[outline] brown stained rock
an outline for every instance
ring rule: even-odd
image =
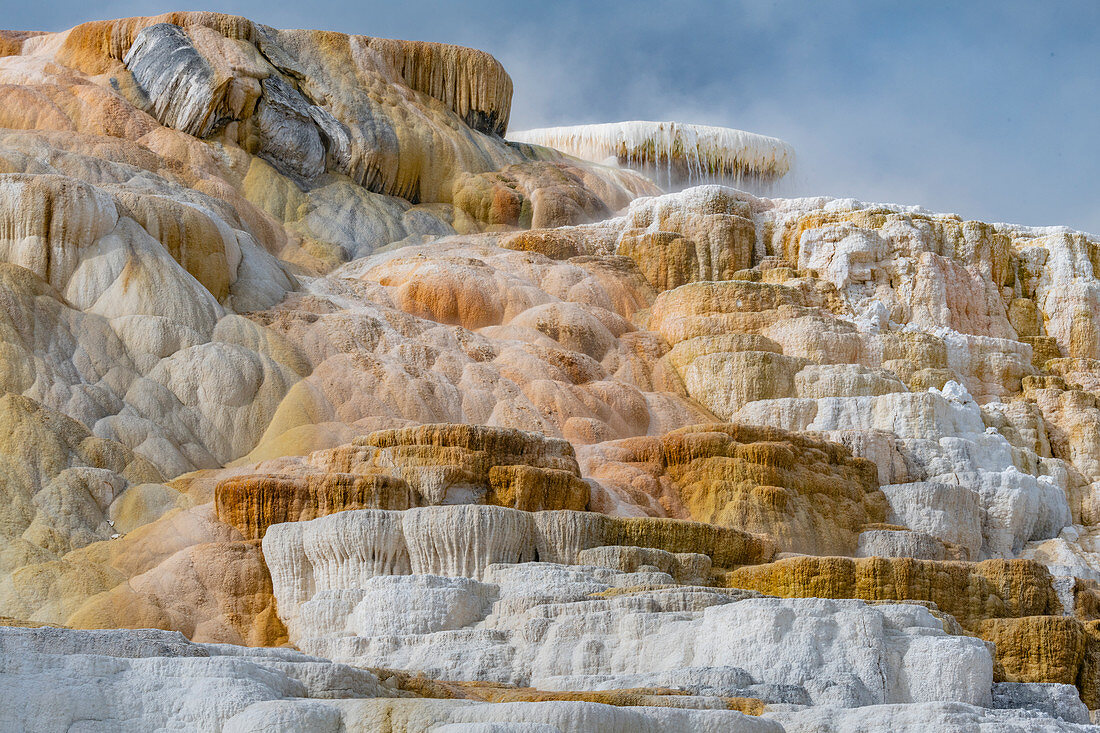
[[[566,260],[579,255],[588,254],[587,243],[587,233],[584,229],[574,228],[562,229],[534,229],[516,233],[499,239],[499,246],[519,251],[535,252],[556,260]]]
[[[1030,560],[988,560],[977,563],[890,558],[805,557],[785,558],[772,563],[739,568],[725,575],[724,584],[729,587],[743,588],[783,597],[855,598],[870,601],[918,601],[934,603],[943,612],[953,615],[963,627],[972,633],[978,632],[985,620],[1061,614],[1062,610],[1046,567]]]
[[[486,225],[489,231],[506,231],[516,228],[546,228],[588,223],[605,218],[619,205],[625,204],[631,197],[621,194],[610,201],[600,197],[590,186],[586,176],[570,164],[546,161],[536,161],[509,165],[497,171],[464,174],[455,179],[452,197],[457,210]]]
[[[23,42],[38,35],[42,35],[42,32],[28,31],[4,30],[0,32],[0,57],[12,55],[18,55],[21,53]]]
[[[556,700],[593,702],[619,706],[651,706],[690,707],[692,695],[685,691],[668,688],[637,688],[594,691],[549,691],[481,681],[451,681],[435,680],[420,674],[388,669],[374,668],[369,670],[387,684],[394,687],[402,693],[416,697],[442,699],[463,699],[490,702],[543,702]],[[766,703],[754,698],[730,697],[724,699],[726,709],[739,711],[749,715],[761,715]]]
[[[584,519],[593,525],[594,532],[589,546],[630,546],[659,549],[672,553],[695,553],[709,556],[716,567],[725,568],[767,562],[775,555],[775,545],[769,538],[726,527],[677,519],[650,517],[610,517],[601,514],[585,513]]]
[[[1100,708],[1100,621],[1091,621],[1083,624],[1087,639],[1084,654],[1076,683],[1081,693],[1082,699],[1090,710]]]
[[[1021,618],[1001,619],[987,619],[981,622],[977,630],[979,637],[996,644],[996,661],[1002,668],[1005,682],[1049,682],[1065,684],[1076,684],[1089,638],[1080,621],[1069,617],[1049,616],[1026,616]]]
[[[673,576],[677,583],[693,585],[710,585],[712,581],[712,561],[708,556],[697,553],[673,553],[658,549],[629,546],[605,546],[584,550],[577,555],[577,564],[604,567],[624,572],[636,572],[642,567],[653,568]]]
[[[1033,352],[1032,365],[1042,370],[1050,361],[1061,358],[1062,355],[1055,338],[1050,336],[1037,336],[1031,337],[1025,336],[1021,336],[1019,341],[1031,345]]]
[[[848,554],[855,553],[859,533],[867,526],[886,520],[886,497],[879,491],[874,463],[854,457],[843,446],[775,429],[731,424],[705,424],[675,430],[659,438],[633,438],[601,446],[599,456],[588,460],[593,477],[629,492],[632,487],[652,493],[662,492],[672,515],[772,536],[782,551]]]
[[[470,451],[484,457],[486,470],[490,465],[507,465],[525,463],[532,466],[564,470],[579,475],[573,448],[567,441],[515,429],[463,424],[433,424],[399,429],[377,431],[354,441],[353,445],[381,449],[400,449],[409,446]]]
[[[0,626],[5,627],[13,627],[36,628],[44,627],[57,628],[67,628],[61,625],[15,618],[8,616],[0,616]]]
[[[215,504],[219,520],[236,528],[246,539],[260,540],[270,525],[286,522],[304,521],[340,511],[359,509],[401,510],[422,505],[419,495],[402,479],[383,475],[360,475],[336,473],[327,473],[302,476],[254,474],[233,477],[220,482],[215,489]]]
[[[659,292],[672,289],[681,285],[703,279],[711,279],[701,277],[695,242],[675,232],[647,232],[639,233],[625,232],[620,242],[618,253],[634,260],[649,283]]]
[[[995,671],[1007,682],[1038,682],[1072,684],[1078,688],[1083,702],[1092,710],[1100,706],[1100,621],[1083,622],[1073,618],[1057,616],[1029,616],[1015,619],[990,619],[981,623],[977,634],[995,645]]]
[[[303,459],[284,459],[256,465],[253,473],[231,476],[216,484],[215,499],[219,519],[237,528],[247,539],[261,539],[268,526],[282,522],[303,521],[340,511],[366,508],[400,510],[449,502],[492,504],[529,511],[549,509],[586,510],[591,489],[581,478],[571,444],[564,441],[513,429],[457,424],[435,424],[400,429],[375,431],[340,447],[315,452]]]
[[[631,257],[652,286],[659,291],[670,290],[691,282],[730,280],[735,273],[751,266],[756,242],[755,227],[751,219],[731,214],[701,214],[693,212],[687,217],[674,216],[651,223],[647,229],[627,229],[619,241],[618,254]]]
[[[466,689],[469,699],[478,699],[494,703],[522,702],[571,701],[591,702],[619,706],[694,707],[691,693],[667,688],[640,688],[593,691],[546,691],[529,688],[511,688],[479,685]],[[764,711],[766,703],[756,698],[731,697],[722,699],[728,710],[734,710],[750,715],[761,715]]]
[[[529,511],[564,509],[582,511],[587,508],[590,494],[589,486],[572,472],[554,469],[542,469],[524,465],[497,465],[489,469],[490,492],[486,495],[486,503]]]

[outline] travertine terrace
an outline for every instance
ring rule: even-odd
[[[510,132],[509,139],[549,147],[586,160],[640,170],[667,188],[683,188],[704,183],[719,183],[743,188],[771,185],[791,171],[795,157],[793,147],[779,139],[735,129],[675,122],[630,121],[626,122],[569,126]]]
[[[905,206],[823,198],[773,199],[695,179],[777,180],[794,154],[777,139],[683,124],[634,123],[509,136],[512,79],[492,56],[469,48],[264,26],[242,18],[204,12],[86,23],[61,33],[0,33],[0,730],[407,731],[1087,731],[1100,702],[1100,239],[1078,231],[979,222]]]

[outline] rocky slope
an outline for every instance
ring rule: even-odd
[[[506,137],[512,82],[492,56],[469,49],[313,31],[281,31],[217,13],[179,13],[82,25],[62,33],[0,33],[0,580],[0,701],[0,729],[750,731],[1085,730],[1100,700],[1100,239],[1076,231],[976,222],[914,208],[828,199],[772,199],[713,184],[666,194],[642,174]],[[678,170],[764,179],[785,173],[791,151],[727,131],[690,145],[669,145]]]

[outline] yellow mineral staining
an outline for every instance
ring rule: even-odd
[[[1014,619],[990,619],[983,622],[978,629],[979,636],[995,645],[996,672],[1005,680],[1012,682],[1043,682],[1075,685],[1079,689],[1082,700],[1091,710],[1100,706],[1100,621],[1082,622],[1074,618],[1050,616],[1028,616]]]
[[[606,450],[608,459],[597,468],[596,477],[630,490],[630,486],[661,497],[662,505],[673,515],[772,536],[783,551],[854,553],[857,536],[866,526],[885,521],[886,501],[878,487],[873,463],[853,457],[840,445],[773,429],[727,424],[708,424],[679,429],[659,438],[637,438],[618,442]]]
[[[752,266],[756,241],[755,225],[747,212],[735,205],[727,207],[718,205],[708,209],[689,211],[672,207],[658,207],[652,211],[637,211],[626,217],[625,228],[618,241],[618,254],[634,258],[647,280],[659,291],[670,290],[695,281],[716,281],[733,279],[736,273]]]
[[[422,675],[387,669],[371,669],[379,678],[401,690],[419,697],[442,699],[463,699],[490,702],[526,702],[563,700],[592,702],[620,706],[690,706],[689,693],[671,688],[640,688],[593,691],[550,691],[484,682],[463,682],[434,680]],[[759,715],[764,712],[765,702],[754,698],[730,697],[724,699],[727,709],[739,711],[749,715]]]
[[[802,314],[808,308],[840,309],[840,305],[833,290],[824,283],[815,283],[797,288],[774,284],[732,280],[721,282],[705,282],[691,283],[662,294],[654,305],[649,326],[673,343],[696,337],[729,333],[758,333],[782,318],[783,314]]]
[[[441,101],[461,117],[471,128],[502,136],[507,130],[512,92],[511,79],[497,60],[485,52],[469,48],[443,44],[372,38],[365,39],[367,47],[383,56],[394,69],[398,70],[409,87]]]
[[[93,436],[81,423],[21,395],[6,393],[0,396],[0,420],[6,440],[0,443],[0,463],[4,468],[0,484],[0,496],[3,500],[0,512],[0,531],[4,538],[3,564],[9,572],[35,561],[54,561],[56,556],[109,536],[112,532],[106,515],[109,505],[129,482],[142,483],[161,481],[161,475],[150,463],[118,443]]]
[[[592,513],[584,517],[597,531],[593,538],[593,546],[630,546],[659,549],[672,553],[695,553],[709,556],[716,567],[725,568],[746,564],[766,562],[775,555],[775,545],[768,538],[733,529],[705,523],[653,517],[613,517]]]
[[[370,508],[400,510],[420,505],[420,497],[401,479],[378,475],[368,476],[334,473],[326,473],[299,477],[261,474],[237,476],[217,484],[215,503],[219,520],[236,527],[246,539],[261,539],[269,525],[290,521],[304,521],[339,511]]]
[[[396,510],[445,503],[458,499],[531,511],[550,509],[586,510],[591,488],[581,479],[572,448],[567,442],[516,430],[457,424],[442,424],[373,432],[346,445],[313,453],[303,459],[260,464],[259,469],[270,467],[273,471],[234,475],[216,484],[215,502],[219,519],[237,528],[247,539],[261,539],[268,526],[282,522],[303,521],[340,511],[365,508]]]
[[[525,465],[498,465],[491,468],[489,472],[490,491],[486,497],[487,503],[529,511],[564,509],[582,511],[587,508],[590,496],[590,490],[587,484],[574,474],[568,471],[553,469],[541,469]]]
[[[996,645],[996,657],[1003,670],[1004,680],[1014,682],[1053,682],[1065,684],[1076,684],[1085,653],[1088,637],[1081,622],[1073,618],[1052,616],[1026,616],[1021,618],[1003,619],[985,619],[976,630],[980,636]]]
[[[976,633],[986,619],[1061,614],[1062,607],[1051,584],[1051,576],[1044,566],[1027,560],[989,560],[977,563],[945,562],[897,558],[790,557],[767,564],[735,569],[724,577],[727,587],[743,588],[783,597],[855,598],[871,601],[918,601],[934,603],[942,612],[950,614],[969,632]]]
[[[286,643],[286,631],[276,612],[270,577],[257,542],[229,541],[193,545],[175,554],[152,570],[132,577],[108,591],[90,597],[66,619],[67,625],[77,628],[155,628],[179,630],[193,640],[259,646],[277,646]]]

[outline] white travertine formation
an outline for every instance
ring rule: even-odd
[[[945,556],[945,548],[942,542],[927,534],[905,530],[868,530],[859,535],[856,557],[907,557],[931,560],[943,560]]]
[[[347,604],[348,593],[357,593],[375,576],[412,575],[483,579],[489,568],[501,563],[527,563],[537,558],[546,562],[576,564],[590,558],[598,565],[631,566],[631,570],[648,568],[664,582],[675,582],[665,570],[687,580],[705,580],[714,559],[697,553],[671,553],[656,548],[607,546],[612,530],[606,517],[598,513],[569,511],[526,512],[497,506],[454,505],[416,508],[405,511],[371,510],[345,511],[308,521],[277,524],[268,528],[262,543],[281,617],[295,639],[311,633],[308,628],[299,629],[300,615],[308,610],[302,605],[323,596],[326,609],[334,603]],[[663,529],[690,532],[699,525],[675,523]],[[637,560],[646,559],[664,566],[664,571]],[[654,541],[639,533],[635,541],[642,543]],[[708,551],[733,552],[733,548],[722,547]]]
[[[510,132],[508,136],[510,140],[549,147],[586,160],[632,168],[641,171],[665,187],[682,187],[704,183],[721,183],[740,187],[758,182],[770,183],[786,175],[794,163],[794,152],[791,146],[779,139],[729,128],[671,122],[630,121],[623,122],[569,126]]]
[[[720,730],[735,733],[782,733],[783,728],[774,722],[726,710],[695,710],[664,707],[622,707],[586,702],[523,702],[488,704],[462,700],[379,700],[277,701],[255,704],[229,721],[225,733],[258,733],[278,728],[332,733],[386,729],[399,733],[430,730],[439,733],[582,733],[588,731],[606,731],[610,733],[655,733],[672,730],[688,733],[715,733]]]
[[[533,560],[535,547],[533,515],[500,507],[464,506],[416,508],[403,513],[402,526],[410,556],[411,573],[418,575],[436,575],[480,578],[485,569],[494,563],[513,563]]]
[[[972,557],[1015,557],[1028,541],[1055,537],[1072,519],[1067,497],[1067,475],[1063,461],[1037,456],[1034,452],[1014,446],[994,428],[986,428],[980,409],[969,393],[956,382],[949,382],[942,391],[935,388],[919,393],[902,392],[873,397],[839,397],[814,400],[797,398],[767,399],[748,403],[732,417],[736,421],[770,425],[789,430],[814,430],[855,447],[858,454],[861,443],[848,436],[864,434],[888,434],[893,448],[903,456],[909,482],[896,483],[887,463],[878,463],[884,492],[890,500],[896,521],[967,549]]]
[[[1095,527],[1068,526],[1057,537],[1031,542],[1021,551],[1021,556],[1038,561],[1047,566],[1053,575],[1071,578],[1075,577],[1100,582],[1100,538]]]
[[[962,547],[973,553],[982,543],[982,514],[979,494],[968,487],[929,481],[920,481],[897,484],[885,484],[880,487],[890,501],[894,519],[914,530]]]
[[[0,728],[7,730],[97,730],[144,731],[159,729],[221,730],[226,721],[253,703],[271,699],[377,697],[388,693],[372,673],[307,656],[289,649],[254,649],[217,645],[193,644],[179,633],[150,630],[75,631],[50,628],[0,628],[0,695],[8,703],[0,707]]]
[[[425,730],[544,731],[740,731],[767,733],[810,730],[849,731],[856,722],[866,730],[926,730],[924,726],[978,725],[982,731],[1084,731],[1087,714],[1061,685],[993,684],[993,710],[959,702],[871,705],[854,710],[836,707],[780,706],[758,718],[704,705],[709,698],[696,698],[703,707],[618,707],[590,702],[482,703],[469,700],[408,699],[369,672],[285,649],[256,649],[189,642],[177,633],[150,630],[85,632],[48,628],[0,628],[0,693],[19,704],[0,706],[0,725],[5,729],[142,731],[152,729],[194,729],[242,733],[275,730],[348,731],[387,729],[396,732]],[[685,674],[650,672],[635,679],[666,680],[671,684],[705,682],[705,693],[720,694],[729,690],[724,681],[740,685],[751,679],[747,672],[730,668],[684,669]]]
[[[1002,733],[1032,731],[1039,733],[1084,733],[1095,730],[1095,726],[1070,722],[1029,709],[992,710],[987,708],[952,702],[940,702],[922,705],[882,705],[855,710],[835,708],[809,708],[797,711],[766,713],[767,718],[781,724],[787,733],[840,733],[850,731],[895,731],[899,733],[915,733],[931,730],[960,730]]]
[[[671,576],[643,565],[635,572],[522,561],[534,547],[535,517],[570,517],[576,513],[548,512],[531,515],[495,507],[418,508],[403,513],[404,539],[412,557],[431,555],[429,564],[414,559],[411,575],[375,573],[360,558],[378,556],[369,544],[376,540],[379,521],[395,522],[402,513],[364,510],[270,528],[263,543],[282,617],[295,643],[311,653],[359,665],[420,671],[442,679],[481,679],[549,689],[595,689],[633,686],[641,675],[736,667],[744,672],[740,684],[763,694],[792,695],[774,690],[799,687],[812,703],[849,706],[952,699],[975,704],[988,704],[993,662],[981,641],[944,635],[940,622],[919,606],[868,606],[858,601],[735,599],[744,592],[723,592],[688,586],[596,598],[593,594],[620,588],[675,584]],[[498,564],[502,550],[510,555],[521,564]],[[585,549],[577,560],[606,553]],[[351,530],[359,521],[364,532]]]

